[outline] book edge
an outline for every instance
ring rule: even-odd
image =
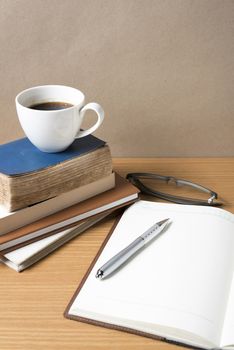
[[[122,204],[138,199],[136,198],[131,198],[126,200],[127,197],[134,196],[138,197],[139,190],[135,186],[131,184],[125,179],[116,173],[115,174],[116,186],[109,190],[99,194],[82,202],[71,206],[60,211],[43,218],[32,223],[24,226],[20,228],[7,233],[0,238],[7,237],[11,239],[2,239],[1,238],[1,243],[11,241],[16,238],[23,236],[27,234],[48,228],[55,230],[54,226],[61,223],[67,222],[64,227],[69,225],[71,223],[78,221],[77,216],[79,216],[79,220],[85,219],[87,212],[94,211],[99,211],[93,214],[98,214],[100,209],[104,206],[108,206],[114,202],[123,200]],[[97,199],[101,202],[101,206],[99,203],[94,205]],[[21,229],[23,231],[19,236],[18,233]],[[111,208],[102,209],[102,211],[110,209]],[[0,250],[6,249],[0,246]],[[43,221],[43,225],[41,227],[41,221]],[[82,203],[82,210],[80,210],[81,204]],[[126,193],[126,186],[127,188],[127,196]],[[71,221],[70,223],[66,221]],[[11,238],[9,236],[11,233]],[[115,205],[118,207],[118,204]]]
[[[1,226],[5,220],[5,226],[10,221],[17,218],[17,220],[23,216],[27,214],[33,215],[33,220],[29,222],[20,223],[16,228],[11,227],[10,231],[5,232],[2,227],[0,237],[8,234],[23,227],[31,224],[36,221],[40,220],[72,206],[82,202],[88,200],[93,197],[101,194],[114,188],[115,186],[115,172],[112,172],[111,174],[90,183],[61,194],[57,196],[35,204],[31,206],[17,210],[18,211],[8,213],[4,216],[0,218]],[[58,196],[60,202],[63,197],[66,201],[70,195],[74,196],[75,195],[80,196],[79,192],[83,191],[84,192],[88,190],[95,185],[96,186],[100,186],[101,183],[102,188],[106,186],[105,191],[97,191],[94,195],[86,197],[85,199],[79,200],[75,203],[67,205],[62,208],[54,210],[48,214],[42,216],[43,212],[48,205],[54,204]],[[35,217],[35,213],[39,207],[40,213],[39,217]],[[106,183],[108,179],[108,187]]]
[[[110,211],[99,214],[95,216],[89,218],[78,223],[78,225],[71,228],[69,232],[58,238],[53,242],[48,244],[46,247],[39,250],[23,261],[19,265],[9,259],[4,255],[2,256],[15,265],[17,269],[17,272],[21,272],[31,266],[43,259],[75,238],[90,228],[103,220],[113,213],[114,210],[110,210]]]
[[[108,211],[111,210],[116,210],[134,203],[135,202],[139,199],[138,195],[136,192],[136,197],[127,201],[125,201],[121,203],[106,209],[93,214],[91,214],[85,217],[84,218],[79,215],[78,219],[76,216],[72,223],[67,223],[63,224],[68,220],[57,222],[56,225],[60,225],[61,224],[62,225],[56,228],[53,228],[54,225],[51,225],[23,236],[19,237],[19,239],[22,237],[26,237],[30,236],[29,238],[24,240],[19,243],[13,243],[13,240],[8,241],[5,245],[4,247],[2,243],[0,246],[0,256],[4,254],[3,253],[7,251],[14,250],[13,247],[20,246],[18,247],[25,245],[24,243],[34,240],[35,241],[40,238],[49,236],[55,233],[60,232],[65,229],[73,227],[77,225],[77,223],[88,219],[92,217]],[[37,235],[36,237],[31,237],[32,234],[36,234],[39,231],[43,230],[47,230],[48,228],[48,231]],[[8,244],[7,248],[6,244]]]

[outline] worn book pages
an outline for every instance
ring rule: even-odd
[[[112,170],[112,161],[109,146],[105,145],[93,151],[77,157],[62,162],[50,167],[44,168],[35,172],[32,172],[21,175],[8,176],[0,173],[0,203],[9,211],[14,211],[59,195],[66,192],[100,179],[111,174]],[[35,156],[35,163],[37,159]]]
[[[8,212],[5,208],[0,206],[0,236],[45,217],[64,209],[68,207],[81,202],[111,189],[115,187],[115,173],[111,173],[111,174],[100,179],[79,187],[67,192],[63,193],[60,195],[44,201],[13,212]]]
[[[174,341],[205,348],[226,347],[234,348],[234,315],[233,311],[234,299],[233,286],[234,258],[233,252],[234,246],[234,215],[221,209],[216,208],[158,203],[139,201],[126,210],[114,231],[108,240],[100,255],[66,311],[66,317],[88,322],[93,321],[107,327],[115,327],[149,336],[159,336],[170,341]],[[172,223],[166,232],[148,246],[139,254],[112,276],[103,280],[95,278],[96,271],[108,260],[156,222],[170,217]]]

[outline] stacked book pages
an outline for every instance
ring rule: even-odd
[[[63,152],[53,154],[41,152],[30,143],[26,138],[11,142],[0,146],[0,259],[3,263],[17,271],[21,271],[28,267],[62,245],[115,211],[136,201],[138,197],[138,191],[134,186],[117,174],[113,172],[111,155],[109,147],[105,142],[93,136],[89,136],[76,140],[68,149]]]

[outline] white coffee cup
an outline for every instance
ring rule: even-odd
[[[15,98],[17,112],[20,123],[26,135],[33,144],[43,152],[60,152],[66,149],[77,138],[83,137],[92,133],[102,124],[104,117],[104,112],[101,106],[96,103],[89,103],[85,105],[85,97],[83,93],[75,88],[58,85],[44,85],[30,88],[19,93]],[[73,105],[70,107],[57,110],[38,110],[30,108],[30,106],[48,102],[64,102]],[[93,126],[86,130],[82,131],[80,129],[86,110],[92,110],[96,112],[98,120]]]

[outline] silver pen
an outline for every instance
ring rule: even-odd
[[[163,230],[168,224],[170,219],[165,219],[156,223],[141,235],[137,238],[125,248],[118,253],[108,261],[100,268],[98,270],[96,274],[96,278],[103,279],[110,275],[115,271],[129,259],[135,254],[140,251],[142,247],[144,247],[147,243],[151,242],[154,238],[158,237]]]

